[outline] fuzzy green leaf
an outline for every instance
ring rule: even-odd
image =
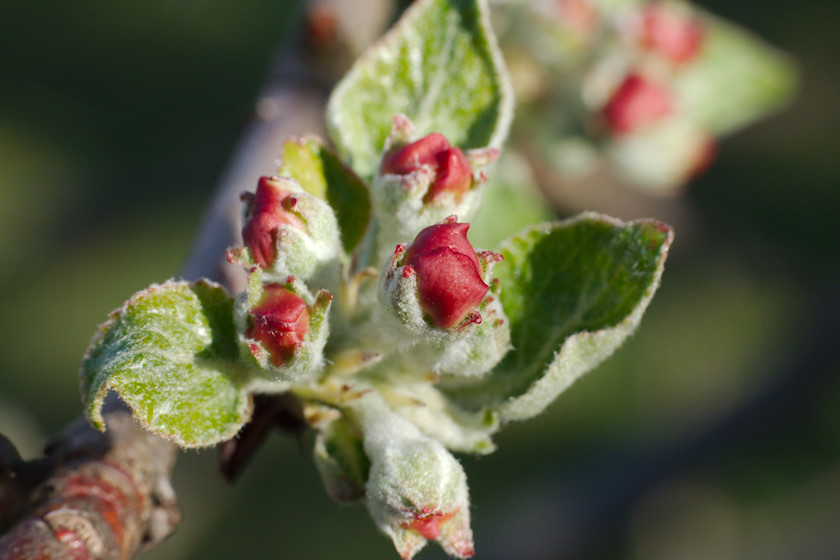
[[[282,163],[278,174],[296,179],[306,191],[313,195],[327,200],[335,212],[338,220],[344,251],[350,253],[358,245],[365,233],[370,219],[370,203],[367,185],[316,137],[309,137],[285,142],[281,150]]]
[[[701,11],[707,26],[707,36],[699,59],[676,78],[675,86],[680,103],[689,119],[716,135],[728,134],[780,108],[790,101],[796,89],[797,73],[791,58],[762,41],[753,34],[731,23]]]
[[[171,281],[139,292],[112,314],[93,339],[81,367],[82,392],[88,418],[97,428],[104,429],[101,407],[109,390],[115,390],[132,410],[135,417],[149,430],[184,447],[206,446],[226,440],[235,435],[251,415],[251,402],[243,387],[246,375],[239,363],[239,354],[232,317],[232,300],[222,287],[206,281],[191,283]]]
[[[370,466],[370,462],[364,451],[361,436],[345,418],[339,418],[331,423],[318,433],[313,451],[315,463],[327,491],[332,498],[340,502],[353,502],[363,497]]]
[[[485,0],[420,0],[407,10],[399,22],[382,40],[363,55],[334,91],[327,108],[327,120],[331,136],[340,154],[361,177],[370,179],[375,172],[385,140],[390,133],[395,113],[403,114],[413,121],[418,138],[432,132],[444,134],[453,144],[465,149],[500,146],[507,134],[512,114],[513,99],[507,75],[489,21]]]
[[[666,225],[650,220],[625,223],[595,214],[587,213],[567,221],[536,226],[506,241],[499,250],[505,258],[494,271],[501,284],[500,298],[510,323],[514,348],[488,376],[475,385],[460,387],[452,392],[453,398],[472,408],[488,407],[497,410],[502,420],[529,418],[540,412],[574,381],[610,355],[635,328],[658,286],[665,258],[672,239],[672,232]]]

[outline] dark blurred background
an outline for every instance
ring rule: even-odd
[[[787,110],[723,142],[716,163],[677,200],[656,204],[672,216],[691,216],[685,224],[673,223],[678,235],[660,289],[637,334],[606,363],[572,387],[542,417],[502,430],[495,455],[462,459],[470,480],[478,558],[748,559],[840,558],[840,234],[839,96],[840,5],[834,0],[752,2],[713,0],[699,5],[749,28],[798,59],[802,83],[796,102]],[[81,413],[76,371],[89,339],[109,312],[137,290],[177,275],[209,197],[249,115],[272,54],[287,30],[292,2],[205,0],[62,2],[13,0],[0,3],[0,428],[28,458],[37,455],[44,439]],[[143,558],[396,558],[389,541],[377,534],[363,507],[343,508],[329,502],[303,443],[274,436],[234,488],[216,476],[214,451],[183,453],[174,479],[186,516],[179,532]],[[425,550],[420,558],[442,558],[440,550]],[[635,209],[617,217],[636,219]]]

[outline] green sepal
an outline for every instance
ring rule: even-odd
[[[501,420],[522,419],[536,415],[577,379],[609,356],[635,329],[659,284],[664,262],[674,234],[667,226],[652,219],[626,223],[597,214],[585,213],[569,220],[535,226],[507,240],[498,251],[505,257],[494,270],[501,287],[500,299],[510,323],[513,349],[485,379],[473,384],[463,384],[449,390],[449,395],[464,406],[474,409],[489,408],[498,412]]]
[[[336,214],[344,250],[348,254],[352,252],[362,239],[368,227],[370,219],[371,207],[367,185],[349,168],[343,164],[336,154],[326,147],[320,138],[310,136],[305,138],[288,140],[283,144],[280,155],[281,161],[278,171],[279,175],[296,179],[305,191],[328,202]]]
[[[327,107],[327,125],[339,153],[361,177],[370,180],[377,169],[384,144],[391,130],[394,116],[402,113],[414,123],[417,138],[436,131],[447,137],[451,144],[466,149],[500,146],[507,134],[513,111],[513,100],[507,74],[490,25],[486,0],[419,0],[412,5],[389,33],[361,57],[333,92]]]
[[[91,423],[101,430],[105,429],[101,408],[108,391],[115,390],[131,409],[135,417],[148,430],[183,447],[198,447],[211,445],[232,438],[251,417],[252,405],[244,387],[249,373],[240,363],[233,320],[233,301],[222,287],[206,280],[193,283],[170,281],[138,292],[120,308],[114,311],[92,340],[81,366],[81,386],[86,414]]]
[[[247,335],[252,319],[249,312],[261,302],[266,284],[263,273],[259,267],[254,267],[249,275],[247,290],[238,296],[233,305],[233,323],[236,330],[240,356],[251,372],[246,386],[250,392],[265,393],[281,393],[289,390],[293,384],[312,381],[322,374],[324,355],[323,350],[329,336],[329,312],[333,297],[329,291],[321,289],[313,295],[301,280],[292,276],[287,277],[282,286],[300,297],[307,306],[309,314],[307,330],[303,341],[295,350],[291,357],[278,366],[271,363],[270,352],[259,341],[251,338]]]
[[[315,464],[328,493],[336,501],[344,503],[357,501],[363,497],[370,467],[370,461],[364,452],[361,434],[346,418],[340,417],[332,421],[319,431],[316,437],[313,453]]]

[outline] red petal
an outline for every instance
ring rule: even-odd
[[[418,278],[418,295],[421,307],[429,314],[437,327],[447,329],[459,324],[483,299],[489,288],[482,280],[479,270],[474,261],[469,256],[447,247],[443,247],[419,255],[413,262]]]
[[[259,303],[251,310],[252,325],[246,332],[246,336],[258,340],[269,353],[271,362],[277,367],[292,357],[293,353],[303,341],[309,327],[309,310],[302,298],[290,290],[279,284],[269,284],[264,287],[263,296]]]
[[[436,165],[438,155],[450,149],[449,141],[442,135],[435,132],[427,136],[396,150],[385,156],[381,166],[381,173],[386,174],[406,175],[416,170],[422,165]]]
[[[472,185],[472,169],[466,157],[461,149],[456,146],[440,154],[438,161],[438,167],[436,179],[423,199],[427,203],[434,200],[443,193],[448,192],[453,194],[455,202],[459,202]]]

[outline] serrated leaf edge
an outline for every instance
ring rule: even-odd
[[[117,390],[111,382],[102,383],[92,398],[85,389],[85,365],[93,351],[104,337],[108,330],[129,307],[136,303],[142,298],[157,292],[185,286],[190,288],[200,285],[206,286],[211,289],[222,289],[227,295],[227,290],[220,284],[203,278],[193,282],[170,279],[162,283],[155,283],[135,293],[118,308],[110,312],[107,320],[100,325],[90,342],[82,359],[79,371],[81,395],[88,422],[102,433],[107,429],[102,410],[106,398],[110,391]],[[196,448],[214,445],[231,438],[240,430],[241,424],[221,434],[217,439],[198,443],[180,438],[175,434],[156,429],[134,412],[134,404],[120,395],[121,399],[131,408],[133,418],[147,431],[176,444],[182,448]],[[242,425],[251,417],[253,409],[253,398],[249,395],[241,400],[242,404],[237,411],[238,416],[243,419]],[[243,396],[249,392],[243,388],[242,392]]]

